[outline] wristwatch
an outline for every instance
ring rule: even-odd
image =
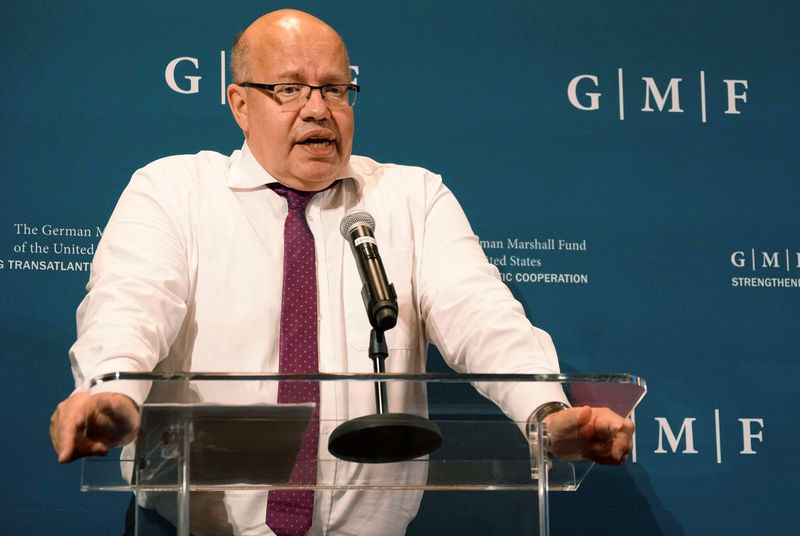
[[[541,405],[532,412],[527,422],[527,428],[530,433],[533,425],[538,425],[548,416],[559,411],[570,408],[570,406],[560,401],[550,401],[552,402],[547,402]]]

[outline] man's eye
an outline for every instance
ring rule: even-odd
[[[289,97],[296,96],[301,90],[300,86],[292,85],[287,85],[285,86],[281,86],[276,89],[276,93],[280,96],[285,97]]]
[[[341,86],[330,86],[326,88],[326,95],[330,95],[332,97],[337,98],[342,97],[346,93],[346,89]]]

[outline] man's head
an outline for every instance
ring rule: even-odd
[[[319,86],[327,84],[345,84],[350,82],[349,62],[344,44],[336,32],[322,21],[306,13],[293,10],[279,10],[263,16],[251,24],[236,41],[232,57],[232,66],[235,83],[227,88],[229,104],[255,158],[270,174],[288,186],[303,190],[317,190],[325,188],[338,178],[348,162],[351,154],[354,128],[353,109],[347,106],[329,106],[319,90],[312,90],[308,99],[299,110],[287,111],[268,90],[237,85],[243,82],[270,84],[293,82]]]

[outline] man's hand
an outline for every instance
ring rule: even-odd
[[[607,408],[597,408],[585,406],[578,408],[570,408],[553,413],[544,418],[551,441],[549,451],[559,458],[566,461],[576,461],[586,459],[603,464],[617,465],[624,462],[632,450],[634,427],[632,420],[624,418]]]
[[[109,449],[132,441],[136,436],[139,424],[139,414],[137,405],[127,396],[119,393],[100,393],[92,396],[85,392],[77,392],[60,403],[51,418],[50,429],[51,440],[60,463],[67,463],[88,455],[106,455]]]

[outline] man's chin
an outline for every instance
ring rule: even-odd
[[[322,162],[306,162],[292,171],[291,176],[280,180],[286,185],[300,190],[309,191],[321,190],[326,188],[332,184],[336,179],[340,177],[345,165],[338,163],[334,165]]]

